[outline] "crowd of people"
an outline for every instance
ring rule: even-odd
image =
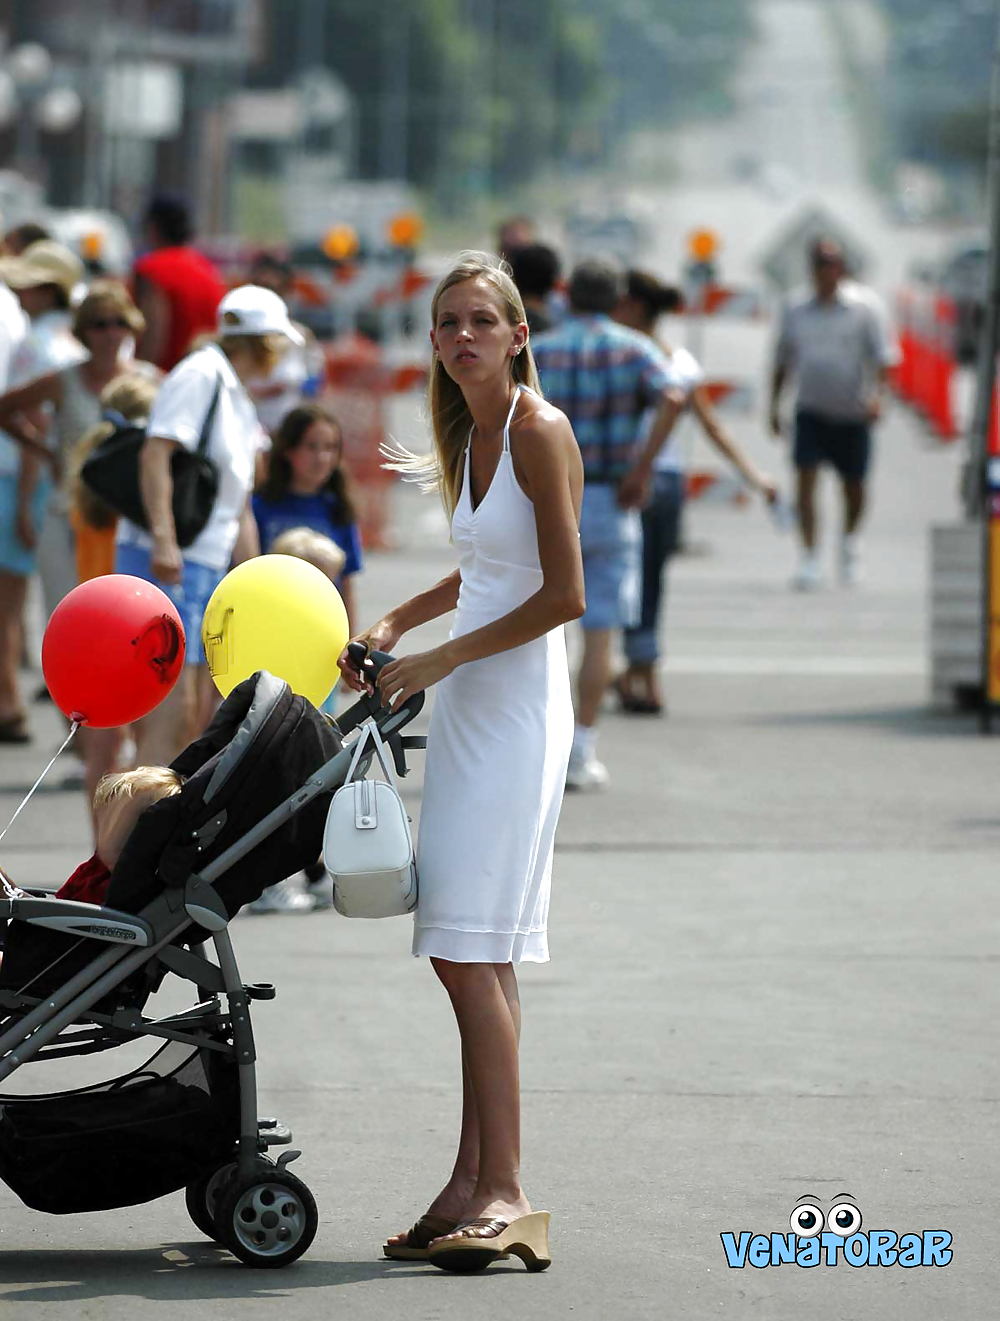
[[[315,399],[323,380],[323,349],[291,319],[280,293],[290,274],[280,257],[264,252],[256,258],[243,283],[231,288],[195,246],[186,204],[178,196],[155,196],[146,212],[145,247],[129,280],[91,279],[78,257],[36,225],[8,233],[0,263],[0,743],[27,743],[33,736],[19,674],[26,648],[25,613],[30,581],[37,575],[46,620],[74,585],[104,573],[122,572],[153,581],[175,601],[188,640],[184,674],[162,705],[127,730],[79,730],[88,802],[103,777],[132,763],[166,765],[202,730],[219,699],[209,679],[200,640],[202,615],[211,592],[231,566],[263,550],[294,554],[311,562],[334,579],[352,616],[352,578],[363,564],[350,483],[341,464],[343,438],[336,418]],[[85,459],[121,425],[145,427],[139,480],[147,519],[145,527],[118,516],[80,477]],[[203,438],[218,475],[218,492],[204,529],[182,549],[173,523],[171,460],[177,448],[196,449]]]
[[[114,570],[155,581],[175,600],[189,638],[184,676],[161,706],[129,730],[82,730],[80,741],[88,799],[103,775],[131,763],[166,764],[206,725],[217,701],[200,646],[201,617],[210,594],[231,566],[259,553],[290,553],[308,560],[338,584],[353,632],[358,615],[354,584],[364,555],[340,423],[324,402],[324,349],[287,311],[293,269],[279,253],[260,252],[233,289],[196,247],[187,205],[176,195],[158,195],[146,211],[143,250],[128,282],[88,277],[80,260],[36,225],[23,225],[6,236],[0,279],[0,742],[23,743],[32,737],[17,675],[25,649],[23,621],[29,580],[38,573],[46,617],[76,583]],[[739,447],[714,410],[701,365],[688,349],[661,337],[661,319],[683,308],[682,292],[653,273],[593,257],[564,273],[558,250],[538,240],[529,221],[518,217],[502,226],[496,246],[521,300],[540,393],[569,419],[585,471],[580,523],[586,598],[567,789],[602,789],[611,777],[597,754],[598,722],[609,693],[626,715],[659,715],[666,709],[660,674],[667,572],[680,543],[687,457],[675,424],[687,412],[749,488],[773,505],[779,488]],[[844,484],[843,577],[852,582],[860,575],[857,543],[876,394],[893,362],[892,342],[872,295],[846,282],[842,253],[826,239],[812,249],[815,292],[786,309],[775,355],[772,427],[780,431],[779,399],[789,373],[800,378],[793,457],[803,554],[795,585],[808,588],[819,583],[814,504],[817,467],[830,462]],[[147,428],[140,475],[147,526],[118,517],[80,480],[83,462],[124,420]],[[172,455],[206,441],[221,480],[208,523],[190,545],[179,546],[170,509]],[[263,910],[305,911],[310,905],[295,887],[263,899]]]

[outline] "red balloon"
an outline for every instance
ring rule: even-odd
[[[155,585],[133,576],[113,574],[97,577],[76,587],[61,601],[50,618],[42,643],[42,666],[46,684],[56,705],[68,718],[98,729],[124,725],[149,713],[168,695],[180,675],[185,655],[185,633],[178,611],[167,595]]]

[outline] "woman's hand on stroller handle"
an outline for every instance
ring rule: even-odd
[[[345,686],[356,692],[372,695],[379,670],[387,661],[384,655],[376,660],[380,653],[388,653],[398,640],[397,636],[384,621],[380,621],[377,625],[350,640],[338,659],[338,664]]]
[[[383,703],[397,711],[411,698],[451,674],[456,666],[447,644],[429,651],[393,660],[383,666],[377,678],[377,684]]]

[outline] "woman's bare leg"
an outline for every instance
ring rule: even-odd
[[[519,1045],[521,1030],[521,1010],[518,985],[514,968],[512,964],[494,964],[498,979],[509,1009],[514,1027],[516,1039]]]
[[[198,728],[197,691],[196,677],[199,666],[185,665],[173,689],[154,710],[133,725],[136,748],[136,765],[168,765],[202,731]]]
[[[428,1207],[427,1213],[458,1222],[476,1187],[479,1165],[479,1129],[475,1098],[469,1074],[465,1050],[463,1045],[462,1055],[463,1108],[459,1146],[452,1172],[447,1182]],[[408,1230],[389,1238],[388,1243],[406,1245]]]
[[[520,1114],[518,1052],[518,1034],[515,1020],[521,1018],[515,983],[503,973],[503,984],[496,964],[457,963],[433,958],[434,966],[452,1001],[460,1032],[479,1125],[479,1167],[476,1185],[462,1213],[463,1220],[488,1215],[510,1220],[529,1213],[531,1208],[520,1185]]]
[[[21,698],[18,680],[18,672],[21,660],[22,640],[22,620],[27,593],[28,579],[24,576],[0,570],[0,721],[5,721],[25,718],[25,709]]]

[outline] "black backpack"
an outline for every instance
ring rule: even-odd
[[[81,468],[80,477],[85,486],[121,516],[148,531],[148,519],[141,495],[139,476],[139,458],[147,436],[146,426],[127,421],[121,414],[108,409],[103,418],[114,426],[113,432],[91,452]],[[220,373],[200,434],[197,448],[193,451],[177,446],[171,458],[171,473],[173,484],[172,508],[178,545],[182,548],[189,546],[206,526],[217,498],[219,483],[219,470],[207,453],[222,386]]]

